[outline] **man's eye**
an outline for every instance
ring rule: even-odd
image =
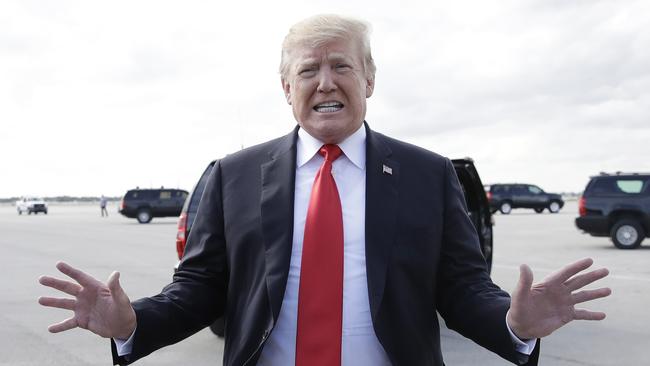
[[[306,69],[301,69],[298,74],[302,76],[307,76],[314,75],[316,71],[314,68],[304,68]]]
[[[336,64],[335,68],[338,70],[342,70],[349,69],[350,67],[349,65],[345,64]]]

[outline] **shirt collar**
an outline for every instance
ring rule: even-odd
[[[365,124],[362,124],[359,129],[340,143],[338,145],[341,149],[346,157],[356,166],[360,169],[365,169],[366,159],[366,135]],[[301,127],[298,132],[297,151],[297,167],[301,167],[315,156],[324,143],[315,138],[305,131]]]

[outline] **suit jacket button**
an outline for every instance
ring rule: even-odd
[[[265,341],[268,337],[270,333],[268,330],[265,330],[265,331],[262,337],[262,341]]]

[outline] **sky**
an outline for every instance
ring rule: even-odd
[[[360,18],[372,24],[372,52],[377,66],[376,85],[365,116],[372,129],[453,158],[472,156],[484,183],[531,182],[550,192],[580,192],[591,176],[600,172],[650,172],[650,2],[642,0],[600,1],[596,0],[410,1],[325,1],[70,1],[1,0],[0,4],[0,198],[27,195],[120,196],[135,186],[192,188],[209,161],[290,132],[296,123],[283,95],[278,70],[281,43],[292,23],[318,13],[336,13]]]

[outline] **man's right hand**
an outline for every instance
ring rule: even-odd
[[[39,281],[42,285],[56,289],[74,297],[70,298],[40,297],[37,301],[44,306],[53,307],[70,310],[74,312],[73,316],[59,323],[49,326],[48,330],[53,333],[57,333],[78,327],[90,331],[103,337],[122,339],[128,339],[136,328],[136,315],[126,294],[119,284],[119,272],[113,272],[105,284],[84,272],[60,261],[56,266],[58,270],[76,281],[74,282],[41,275]]]

